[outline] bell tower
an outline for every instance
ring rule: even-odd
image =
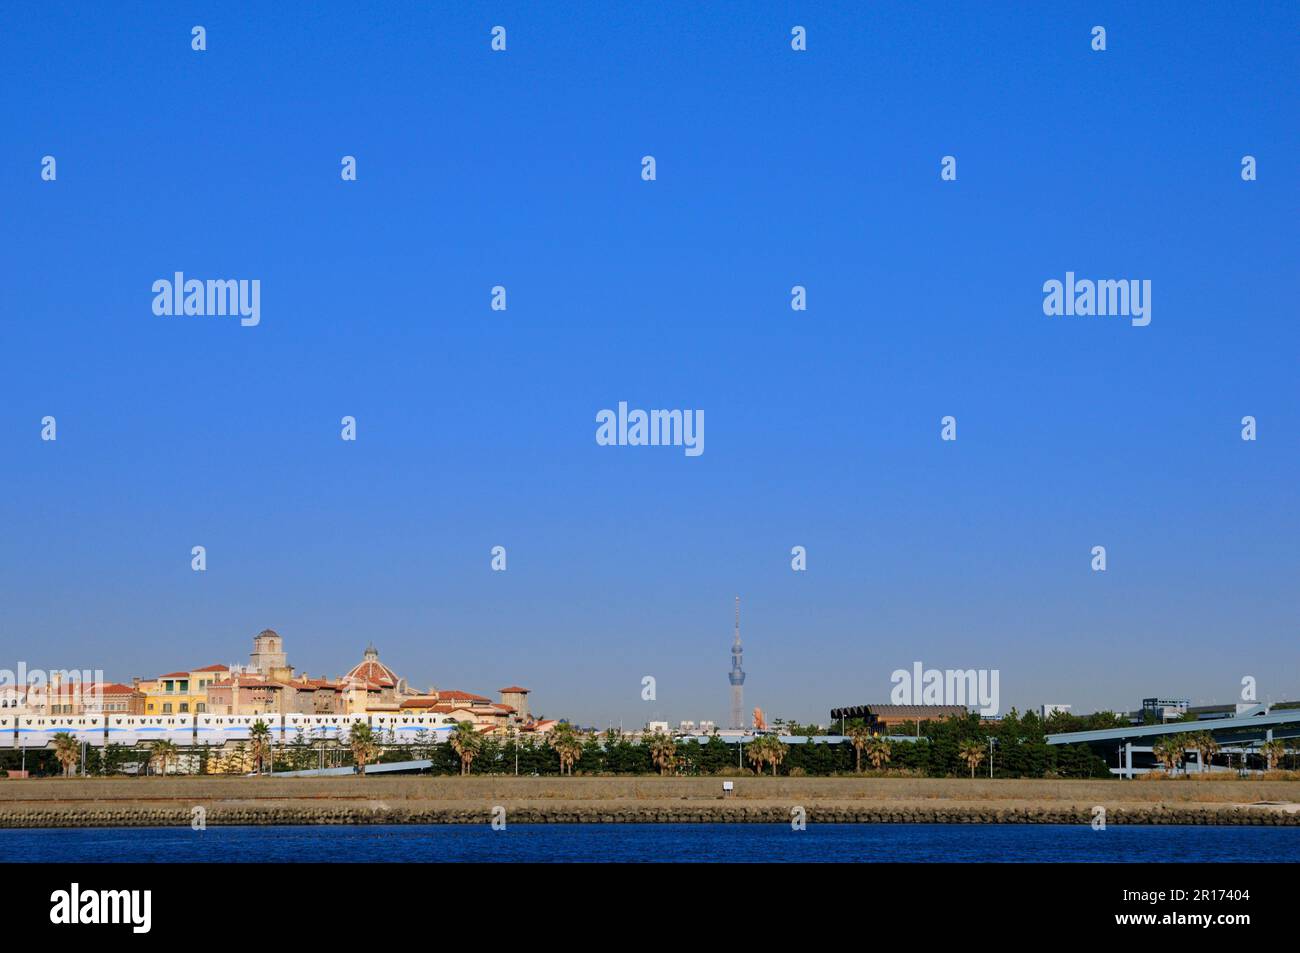
[[[266,677],[283,677],[287,671],[291,677],[292,671],[288,665],[286,654],[283,649],[283,639],[273,630],[267,628],[254,637],[253,651],[250,655],[250,669]]]

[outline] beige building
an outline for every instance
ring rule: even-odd
[[[86,683],[71,681],[51,685],[7,686],[0,690],[0,714],[18,713],[35,716],[117,714],[130,714],[133,691],[131,686],[114,683]]]
[[[126,710],[138,714],[218,714],[222,715],[343,714],[426,712],[436,715],[441,723],[471,722],[484,731],[509,730],[540,730],[528,707],[529,690],[515,685],[500,690],[501,702],[466,691],[432,689],[423,693],[411,689],[406,680],[381,661],[375,645],[368,644],[360,661],[338,680],[311,678],[305,673],[297,674],[288,661],[282,636],[267,628],[255,636],[248,666],[213,665],[194,670],[173,672],[148,681],[136,680],[136,690],[121,685]]]
[[[207,691],[209,686],[229,675],[229,666],[215,664],[198,669],[173,672],[162,675],[155,679],[137,682],[135,687],[142,697],[138,704],[138,713],[150,715],[185,714],[207,714]]]
[[[379,653],[373,644],[369,644],[364,651],[362,660],[340,679],[349,693],[348,706],[364,705],[364,707],[348,707],[347,712],[354,713],[371,711],[388,712],[400,710],[402,698],[411,694],[405,681],[379,659]]]
[[[255,636],[253,650],[250,656],[249,668],[252,672],[277,681],[287,681],[293,678],[294,669],[288,663],[281,636],[273,630],[267,628]]]
[[[523,722],[528,722],[532,720],[528,705],[528,699],[529,689],[515,685],[500,689],[501,703],[514,709],[517,719]]]

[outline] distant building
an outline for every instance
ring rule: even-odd
[[[284,702],[284,684],[256,675],[237,673],[230,678],[213,684],[208,690],[208,704],[212,714],[233,715],[280,714],[285,713]]]
[[[529,689],[514,684],[500,690],[502,702],[469,692],[430,688],[426,694],[410,689],[408,682],[382,661],[373,643],[366,646],[361,660],[339,679],[317,678],[298,672],[288,663],[283,637],[267,628],[254,637],[248,665],[213,665],[198,669],[172,672],[149,680],[133,679],[133,686],[115,686],[107,692],[106,710],[145,715],[217,714],[226,715],[425,713],[437,716],[443,725],[469,721],[482,732],[507,731],[546,733],[555,723],[536,720],[529,710]],[[15,690],[0,694],[0,709],[30,704],[30,692]],[[56,714],[81,713],[59,702]]]
[[[966,707],[958,705],[883,705],[854,706],[830,710],[833,727],[860,719],[869,729],[887,732],[903,725],[915,726],[930,721],[938,721],[948,718],[965,718],[970,713]]]
[[[1164,722],[1170,720],[1177,720],[1187,713],[1190,706],[1190,699],[1184,699],[1152,697],[1142,699],[1142,716],[1152,715],[1157,722]]]
[[[1068,704],[1045,704],[1041,706],[1041,719],[1046,720],[1055,714],[1068,714],[1071,710],[1072,706]]]
[[[141,713],[149,715],[180,714],[200,714],[209,712],[207,694],[210,686],[230,676],[228,666],[215,664],[198,669],[178,671],[164,674],[152,680],[139,682],[138,689],[143,695]]]
[[[532,720],[528,702],[529,689],[515,685],[499,689],[502,704],[513,708],[519,721],[528,722]]]
[[[286,680],[293,677],[293,668],[288,665],[282,637],[272,629],[266,629],[255,636],[253,651],[250,655],[250,668],[255,672],[265,677],[277,680]]]
[[[363,698],[366,707],[360,711],[399,711],[403,697],[408,694],[407,682],[398,676],[392,669],[380,661],[378,652],[372,642],[364,650],[362,660],[344,675],[342,681],[351,688],[365,687],[365,694],[357,698]]]
[[[54,685],[12,685],[0,690],[0,710],[34,716],[116,714],[130,714],[133,687],[121,684],[56,680]]]

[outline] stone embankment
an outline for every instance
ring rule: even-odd
[[[202,815],[205,825],[488,824],[491,820],[490,810],[289,807],[283,808],[213,808]],[[712,808],[651,805],[637,808],[575,805],[548,807],[513,806],[506,809],[510,823],[789,823],[793,808],[775,807]],[[975,807],[890,809],[827,808],[805,807],[808,823],[958,823],[981,824],[1089,824],[1093,818],[1090,809],[994,809]],[[77,810],[62,808],[0,812],[0,828],[53,828],[190,826],[196,817],[191,810],[154,808],[119,810]],[[1300,826],[1300,812],[1261,810],[1250,806],[1205,809],[1161,806],[1153,808],[1117,809],[1106,814],[1106,824],[1233,825]]]
[[[670,778],[472,778],[410,777],[318,779],[171,777],[138,779],[54,779],[0,781],[0,827],[120,827],[236,825],[488,824],[497,808],[503,808],[510,823],[787,823],[802,808],[809,823],[901,823],[1088,824],[1102,806],[1107,824],[1246,825],[1300,826],[1300,782],[1268,781],[1196,782],[1045,781],[882,778],[734,778],[734,792],[723,795],[720,779]]]

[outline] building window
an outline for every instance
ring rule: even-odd
[[[163,704],[162,714],[172,714],[172,703],[168,702]]]
[[[189,703],[179,703],[179,713],[189,713]]]
[[[205,703],[197,703],[195,709],[196,713],[206,713],[206,707]]]

